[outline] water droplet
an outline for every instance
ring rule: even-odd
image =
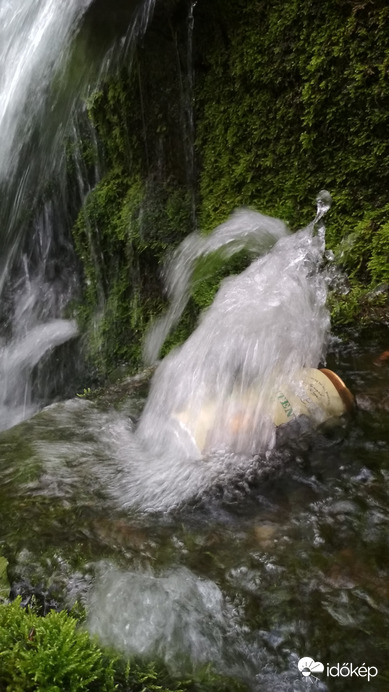
[[[321,190],[316,196],[317,210],[316,221],[320,220],[328,211],[332,204],[332,198],[329,192],[325,190]]]

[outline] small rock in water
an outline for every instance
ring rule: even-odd
[[[330,509],[332,514],[355,514],[357,510],[357,507],[354,502],[347,500],[339,500],[332,505]]]
[[[366,483],[372,480],[373,478],[373,473],[366,467],[362,467],[358,474],[352,478],[353,481]]]
[[[273,544],[274,540],[273,540],[276,533],[277,529],[276,527],[269,524],[263,524],[254,527],[254,533],[257,541],[263,548],[267,548]]]

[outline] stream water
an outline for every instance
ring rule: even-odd
[[[279,221],[251,212],[240,212],[239,224],[271,248],[240,275],[224,282],[211,308],[185,345],[168,356],[158,367],[150,389],[150,370],[120,383],[93,401],[82,397],[49,406],[40,413],[0,435],[0,553],[8,559],[13,595],[19,593],[27,600],[35,593],[44,610],[57,605],[71,607],[77,600],[87,605],[87,629],[124,653],[163,657],[173,674],[184,675],[205,664],[243,681],[249,690],[287,692],[291,690],[365,690],[366,680],[336,676],[337,664],[372,669],[368,690],[388,689],[388,504],[389,496],[388,361],[379,355],[387,349],[388,329],[331,337],[325,303],[327,280],[323,261],[324,233],[313,224],[291,236]],[[328,349],[326,365],[339,373],[355,394],[358,407],[352,420],[328,429],[303,428],[277,446],[268,422],[263,426],[260,419],[269,400],[260,395],[275,378],[292,379],[302,366],[317,367]],[[174,420],[175,412],[187,404],[192,412],[197,410],[196,396],[210,393],[225,405],[237,377],[242,387],[254,379],[260,404],[246,447],[230,445],[217,436],[209,450],[202,454]],[[174,260],[178,275],[188,277],[188,266],[202,251],[190,241]],[[229,247],[236,223],[236,216],[205,242]],[[304,679],[297,666],[303,656],[324,664],[324,672]],[[158,324],[148,341],[162,341]],[[186,292],[186,279],[179,283],[178,295]]]
[[[170,512],[145,512],[113,501],[112,490],[123,472],[119,452],[133,427],[129,415],[139,417],[148,389],[147,378],[137,377],[118,385],[94,403],[81,398],[54,405],[0,436],[0,552],[7,557],[14,592],[27,596],[35,591],[47,608],[56,603],[71,605],[77,598],[88,604],[88,628],[123,651],[164,657],[173,671],[182,673],[208,661],[217,669],[245,680],[249,690],[308,690],[296,664],[303,655],[333,665],[346,662],[377,667],[380,676],[369,681],[321,676],[320,690],[386,690],[388,682],[388,576],[389,431],[387,427],[389,371],[387,363],[375,364],[380,353],[387,348],[388,330],[384,329],[332,338],[327,363],[345,379],[357,397],[358,410],[347,428],[303,438],[295,448],[275,453],[272,464],[228,483],[215,484],[195,499]],[[136,452],[126,447],[127,467],[138,462]]]

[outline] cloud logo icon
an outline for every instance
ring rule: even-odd
[[[298,668],[304,677],[308,677],[313,673],[321,673],[324,671],[324,667],[323,663],[314,661],[314,659],[307,657],[302,657],[298,662]]]

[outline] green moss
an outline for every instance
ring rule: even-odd
[[[252,259],[249,252],[245,250],[241,250],[227,260],[220,251],[216,251],[198,260],[194,269],[192,284],[192,295],[194,303],[197,307],[197,313],[202,310],[210,306],[223,279],[232,274],[238,274],[244,270],[249,264]]]
[[[154,690],[183,692],[220,691],[242,691],[247,688],[237,681],[217,675],[208,668],[201,670],[189,679],[179,681],[170,676],[163,665],[137,660],[129,661],[99,646],[80,625],[76,618],[64,612],[51,612],[44,618],[39,616],[32,610],[22,610],[19,597],[12,604],[0,605],[0,689],[6,692],[62,692],[66,690],[77,692],[84,690],[110,692],[114,690],[132,692],[146,692]]]
[[[331,311],[332,323],[334,327],[345,326],[343,325],[353,326],[356,322],[360,326],[366,326],[374,322],[381,323],[389,320],[389,308],[388,291],[379,289],[375,291],[371,291],[357,284],[349,289],[347,293],[335,294],[330,294],[328,302]]]
[[[302,4],[291,0],[287,2],[233,3],[226,1],[221,14],[198,8],[197,52],[202,66],[197,79],[197,145],[202,164],[200,178],[202,226],[208,229],[217,224],[238,205],[247,204],[285,219],[293,227],[304,225],[313,217],[313,200],[317,191],[324,187],[332,192],[334,203],[327,224],[327,242],[334,250],[346,237],[349,247],[346,268],[355,284],[368,290],[387,279],[389,231],[386,223],[388,208],[389,142],[387,135],[389,120],[389,93],[387,78],[389,62],[388,7],[382,2],[363,3],[315,2]]]
[[[180,118],[180,78],[164,92],[172,61],[176,75],[181,69],[177,61],[176,31],[171,25],[167,51],[168,66],[154,48],[154,41],[150,42],[147,51],[138,50],[131,72],[123,70],[107,79],[88,101],[89,118],[96,130],[102,154],[103,177],[90,193],[73,229],[76,249],[84,271],[84,291],[77,313],[86,334],[90,359],[98,372],[105,375],[121,363],[127,363],[133,371],[141,364],[141,345],[145,331],[151,319],[163,309],[161,270],[166,255],[192,228],[192,202],[180,156],[185,157],[179,146],[175,147],[177,123]],[[163,80],[153,88],[142,76],[147,73]]]
[[[49,690],[53,692],[69,689],[75,692],[88,689],[93,681],[100,679],[102,690],[112,689],[112,670],[103,667],[102,654],[95,643],[90,640],[88,634],[77,630],[77,621],[63,613],[52,612],[44,619],[32,613],[21,610],[19,598],[13,604],[0,606],[0,674],[1,688],[15,692],[33,690]]]
[[[207,71],[198,81],[199,105],[198,144],[204,163],[201,177],[204,221],[213,224],[220,211],[228,212],[239,203],[254,203],[265,211],[289,217],[295,223],[301,223],[315,192],[323,187],[330,189],[336,203],[337,215],[357,215],[365,203],[387,204],[388,165],[389,147],[385,133],[388,122],[388,92],[383,80],[389,57],[389,41],[385,26],[389,13],[380,3],[365,4],[355,10],[351,4],[341,4],[335,0],[324,5],[316,1],[308,4],[278,2],[238,3],[236,9],[228,1],[229,14],[214,27],[214,39],[198,48],[205,56]]]
[[[157,188],[151,184],[145,185],[137,178],[131,179],[112,170],[90,194],[74,228],[73,233],[77,250],[83,264],[85,280],[83,301],[78,311],[78,316],[87,333],[90,357],[101,372],[107,373],[119,363],[128,362],[134,370],[139,367],[141,360],[141,344],[147,326],[152,317],[161,311],[163,304],[160,276],[161,268],[166,253],[188,229],[188,197],[177,190],[164,185]]]
[[[386,222],[379,227],[372,238],[371,249],[371,253],[368,262],[368,269],[371,275],[371,284],[376,285],[382,283],[389,283],[389,222]]]

